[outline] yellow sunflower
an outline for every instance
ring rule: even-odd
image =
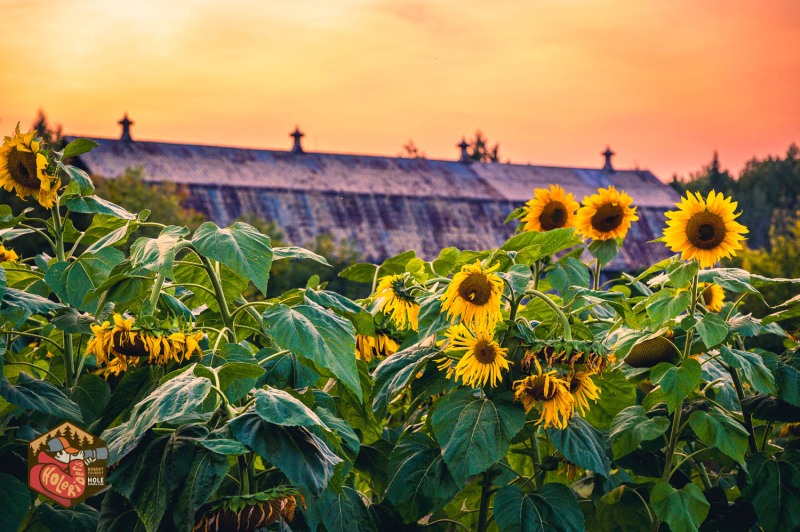
[[[550,189],[538,188],[534,189],[534,197],[525,204],[525,213],[521,219],[523,231],[535,231],[542,232],[564,227],[573,227],[575,223],[575,213],[579,206],[572,193],[567,193],[560,185],[550,185]]]
[[[418,322],[419,306],[413,295],[405,285],[405,280],[403,274],[397,274],[382,277],[377,287],[375,296],[379,311],[390,317],[398,329],[407,329],[418,330]]]
[[[449,320],[459,316],[461,321],[469,327],[477,329],[493,329],[497,322],[502,318],[501,305],[501,298],[504,288],[502,279],[494,273],[499,267],[499,263],[489,268],[484,268],[479,260],[471,265],[465,265],[459,273],[455,274],[452,281],[441,298],[442,302],[442,312],[446,312]]]
[[[0,149],[0,185],[7,191],[14,191],[21,199],[32,195],[43,207],[51,208],[54,204],[60,182],[53,183],[54,178],[45,173],[48,165],[47,159],[41,151],[41,143],[35,139],[36,129],[23,135],[20,132],[18,123],[14,137],[5,137],[3,145]]]
[[[699,288],[700,288],[701,292],[700,296],[704,305],[709,312],[721,312],[726,293],[722,287],[714,283],[702,283]]]
[[[577,371],[569,379],[569,390],[575,402],[575,406],[583,416],[590,409],[589,401],[596,402],[600,396],[600,390],[593,381],[591,377],[591,373],[583,371]]]
[[[676,204],[677,210],[664,213],[668,219],[663,240],[668,248],[675,252],[681,252],[681,258],[685,260],[697,259],[702,268],[712,267],[721,259],[734,256],[736,251],[742,249],[742,241],[746,240],[743,235],[749,232],[747,228],[734,220],[742,213],[736,213],[737,203],[712,190],[704,200],[701,194],[688,192],[686,197]]]
[[[19,257],[16,252],[10,249],[5,248],[4,246],[0,245],[0,262],[12,262],[18,260]]]
[[[540,416],[537,422],[542,423],[544,428],[553,427],[560,429],[566,428],[569,420],[573,416],[575,400],[569,391],[569,384],[564,380],[558,377],[555,370],[544,373],[537,361],[534,361],[538,372],[514,383],[515,399],[521,402],[527,414],[535,405],[540,409]]]
[[[475,387],[483,387],[488,383],[494,388],[501,379],[501,371],[509,369],[509,363],[506,358],[507,349],[503,348],[494,340],[492,332],[487,329],[480,329],[474,332],[470,331],[462,322],[449,328],[444,335],[448,340],[444,351],[448,353],[463,353],[455,367],[453,374],[456,380],[460,379],[465,385]]]
[[[397,352],[399,348],[399,344],[394,339],[383,333],[378,333],[376,336],[356,334],[356,357],[369,364],[374,358],[389,356]]]
[[[577,229],[584,237],[602,241],[625,237],[633,222],[639,219],[636,213],[636,207],[631,207],[632,198],[624,192],[618,192],[612,185],[605,189],[598,189],[598,193],[584,198],[582,206],[578,209],[576,225]]]

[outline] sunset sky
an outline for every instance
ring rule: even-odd
[[[289,149],[288,133],[298,124],[306,133],[305,148],[317,151],[396,155],[410,138],[431,158],[456,159],[458,140],[479,128],[500,145],[501,159],[519,163],[599,167],[606,143],[616,152],[615,166],[649,168],[664,180],[698,170],[718,149],[723,166],[737,172],[751,156],[783,155],[791,142],[800,142],[800,3],[796,0],[629,0],[423,1],[355,0],[229,1],[0,0],[0,135],[9,135],[18,121],[29,127],[40,107],[69,133],[118,137],[120,117],[126,110],[134,121],[134,139]]]

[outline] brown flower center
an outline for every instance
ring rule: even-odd
[[[622,223],[624,216],[624,212],[623,207],[615,203],[608,203],[601,206],[593,216],[591,220],[592,227],[596,230],[605,233],[610,232],[618,228]]]
[[[482,364],[490,364],[494,362],[498,354],[496,347],[493,343],[485,340],[479,340],[476,344],[473,350],[474,355],[477,361]]]
[[[35,153],[24,151],[20,151],[16,148],[12,148],[8,156],[8,168],[11,178],[17,183],[25,187],[35,189],[40,188],[40,181],[37,176],[36,157]]]
[[[719,215],[706,211],[692,215],[687,224],[686,231],[687,238],[691,244],[697,248],[704,249],[712,249],[716,247],[724,240],[727,231],[723,220]]]
[[[486,274],[480,273],[470,273],[460,284],[457,291],[461,297],[475,305],[480,306],[484,305],[489,301],[492,294],[492,286]]]
[[[113,341],[112,348],[115,352],[121,355],[131,357],[145,357],[149,356],[149,352],[141,337],[141,334],[137,334],[135,338],[132,341],[129,336],[125,334],[125,331],[115,331],[112,337]]]
[[[702,299],[705,306],[707,306],[711,303],[713,299],[713,295],[712,291],[711,286],[708,286],[702,293]]]
[[[574,377],[570,380],[569,387],[569,391],[573,394],[580,390],[582,386],[582,380],[576,377]]]
[[[556,201],[551,201],[545,205],[539,217],[539,221],[542,228],[547,231],[563,227],[567,221],[567,210],[563,203]]]
[[[550,383],[547,395],[545,392],[545,385],[549,379],[549,377],[543,376],[537,376],[532,379],[534,380],[526,385],[526,393],[538,401],[550,400],[556,395],[556,388],[555,383]]]

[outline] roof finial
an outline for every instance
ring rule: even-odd
[[[297,125],[295,129],[289,136],[294,138],[294,142],[291,151],[292,154],[301,154],[305,153],[302,147],[301,143],[301,139],[305,134],[300,131]]]
[[[122,127],[122,131],[120,139],[122,141],[128,142],[132,142],[132,138],[130,132],[130,126],[135,123],[129,119],[127,112],[126,111],[124,117],[118,122]]]
[[[613,174],[615,171],[611,163],[611,159],[615,154],[607,144],[606,150],[602,154],[605,158],[605,162],[602,171],[604,172]]]
[[[463,136],[460,143],[456,145],[461,151],[460,155],[459,162],[467,164],[472,162],[473,160],[467,150],[470,145]]]

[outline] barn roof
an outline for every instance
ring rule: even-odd
[[[434,258],[441,248],[452,245],[465,249],[484,249],[500,245],[515,230],[511,224],[503,225],[504,218],[531,197],[534,188],[557,182],[579,199],[611,184],[631,195],[639,209],[641,221],[635,224],[619,259],[609,266],[615,269],[634,269],[666,256],[663,246],[645,243],[659,236],[664,220],[663,211],[674,205],[678,195],[648,171],[574,168],[498,163],[467,163],[456,161],[325,153],[302,153],[297,137],[294,151],[285,151],[101,138],[94,138],[101,146],[80,157],[80,163],[93,174],[108,177],[120,176],[129,168],[141,168],[148,182],[170,181],[190,188],[190,203],[217,223],[225,224],[250,211],[280,224],[293,244],[305,244],[316,235],[324,232],[353,241],[366,257],[376,261],[411,248],[425,258]]]

